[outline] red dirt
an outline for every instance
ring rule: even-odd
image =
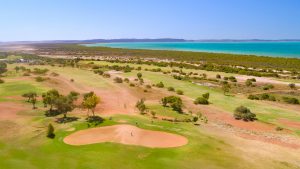
[[[17,113],[21,111],[27,110],[27,106],[26,108],[24,105],[11,102],[1,102],[0,105],[0,120],[9,120],[14,119],[18,117]]]
[[[64,138],[64,142],[71,145],[82,145],[100,143],[107,142],[122,143],[120,144],[134,145],[143,146],[153,148],[164,148],[177,147],[182,146],[188,143],[188,141],[185,137],[178,135],[165,132],[147,130],[138,128],[134,126],[128,125],[115,125],[113,126],[108,126],[83,130],[76,132]]]

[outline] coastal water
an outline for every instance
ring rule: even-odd
[[[107,43],[85,44],[85,45],[90,47],[97,46],[117,48],[138,49],[164,50],[192,51],[204,52],[227,53],[240,54],[253,55],[266,56],[287,57],[291,57],[300,58],[300,42],[280,41],[274,42],[137,42],[115,43]]]

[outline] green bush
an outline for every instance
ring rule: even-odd
[[[179,95],[183,95],[185,93],[181,90],[178,90],[175,92]]]
[[[168,91],[175,91],[174,87],[168,87]]]
[[[245,121],[251,121],[256,120],[256,115],[250,111],[251,110],[246,107],[242,106],[239,107],[238,106],[235,110],[234,114],[234,118],[238,120],[242,120],[241,119]]]
[[[156,87],[160,88],[164,88],[164,84],[161,82],[160,82],[156,84]]]
[[[299,104],[299,100],[297,98],[287,97],[282,97],[283,101],[289,104]]]
[[[114,81],[117,83],[123,83],[123,79],[119,77],[115,77],[117,78],[114,78]]]
[[[4,83],[4,80],[2,79],[0,79],[0,84]]]
[[[194,104],[201,104],[205,105],[209,104],[208,100],[203,97],[199,97],[195,99],[197,100],[194,101]]]

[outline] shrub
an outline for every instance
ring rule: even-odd
[[[234,118],[238,120],[242,120],[241,119],[245,121],[251,121],[256,120],[256,115],[250,111],[251,110],[246,107],[242,106],[239,107],[238,106],[235,110],[234,114]]]
[[[197,100],[194,101],[194,104],[201,104],[205,105],[209,104],[208,100],[203,97],[199,97],[195,99]]]
[[[254,95],[250,95],[249,94],[248,99],[253,100],[260,100],[258,96]]]
[[[210,95],[209,93],[206,93],[202,95],[202,97],[208,100]]]
[[[47,137],[53,139],[55,136],[54,132],[54,128],[52,124],[51,123],[48,125],[47,136]]]
[[[70,79],[71,82],[74,82],[74,79]]]
[[[52,72],[50,75],[54,77],[55,77],[59,76],[59,74],[55,72]]]
[[[40,76],[39,76],[34,79],[38,82],[42,82],[46,80],[47,80],[47,79]]]
[[[129,85],[130,87],[134,87],[136,85],[134,83],[130,83]]]
[[[184,92],[182,90],[178,90],[175,92],[179,95],[183,95]]]
[[[229,81],[233,82],[237,82],[237,79],[233,76],[231,76],[227,79],[229,79]]]
[[[283,101],[289,104],[299,104],[299,100],[297,98],[287,97],[282,97]]]
[[[111,77],[109,73],[103,73],[102,77],[103,76],[105,78],[110,78]]]
[[[282,131],[283,129],[283,128],[278,126],[278,127],[275,128],[276,131]]]
[[[0,84],[4,83],[4,80],[2,79],[0,79]]]
[[[125,77],[124,82],[129,83],[129,79],[127,77],[126,79]]]
[[[142,73],[139,72],[138,74],[137,72],[137,76],[139,79],[142,78]]]
[[[263,90],[267,90],[275,88],[274,87],[274,86],[270,84],[263,86]]]
[[[221,79],[221,75],[219,74],[217,74],[216,77],[217,79]]]
[[[245,83],[245,85],[249,87],[252,86],[252,81],[249,79],[247,79]]]
[[[114,81],[117,83],[123,83],[123,79],[119,77],[115,77],[117,78],[114,78]]]
[[[160,82],[156,84],[156,87],[160,88],[164,88],[164,84],[161,82]]]
[[[22,76],[30,76],[30,73],[26,72],[22,74],[24,75]]]
[[[197,122],[199,118],[196,116],[193,117],[193,122]]]
[[[296,89],[296,85],[294,83],[290,83],[288,86],[292,89]]]
[[[146,88],[150,89],[151,87],[151,85],[146,85]]]
[[[172,87],[168,87],[168,91],[174,91],[176,90]]]
[[[136,108],[138,108],[138,109],[142,115],[143,113],[144,115],[145,110],[147,109],[145,103],[144,104],[145,101],[146,100],[143,99],[139,100],[136,104]]]

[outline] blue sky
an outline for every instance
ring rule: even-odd
[[[252,38],[269,39],[300,39],[300,0],[0,0],[0,41],[33,40],[89,39],[102,38],[162,38],[167,37],[174,38],[197,39],[248,39]]]

